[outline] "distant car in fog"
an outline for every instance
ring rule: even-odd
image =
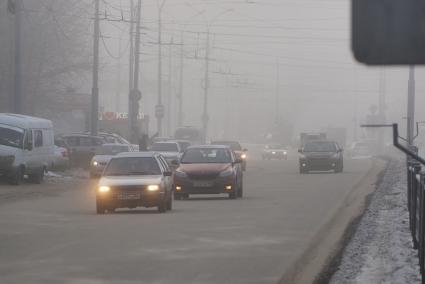
[[[270,144],[265,146],[262,152],[262,159],[265,160],[269,160],[274,159],[283,160],[281,159],[287,160],[288,154],[288,150],[281,145],[279,144]]]
[[[313,141],[305,144],[304,147],[299,150],[300,154],[299,163],[299,170],[301,174],[310,172],[311,171],[327,171],[332,170],[337,173],[343,172],[343,150],[336,142],[328,141]]]
[[[350,154],[351,158],[356,159],[366,158],[370,158],[371,157],[371,153],[369,143],[365,141],[359,141],[357,142],[353,142],[353,143],[350,149]]]
[[[230,147],[234,152],[236,155],[236,157],[241,159],[242,163],[242,170],[245,171],[247,166],[247,157],[248,159],[247,153],[247,149],[242,149],[242,147],[239,142],[235,141],[213,141],[212,140],[211,145],[222,145]]]
[[[188,141],[193,145],[200,145],[205,144],[205,132],[200,129],[195,127],[189,126],[183,126],[185,127],[181,127],[177,128],[174,134],[174,139],[179,140],[184,140]]]
[[[133,152],[133,148],[129,145],[121,144],[117,144],[104,144],[96,150],[95,157],[94,155],[90,163],[90,175],[93,179],[93,177],[99,177],[102,173],[107,164],[113,156],[123,152]]]

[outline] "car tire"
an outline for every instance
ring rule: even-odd
[[[101,201],[96,199],[96,213],[99,214],[105,214],[105,210],[106,210],[105,206],[103,205]]]
[[[167,209],[167,200],[164,198],[165,199],[161,200],[157,207],[158,208],[158,212],[161,213],[165,213]]]
[[[172,210],[172,202],[173,198],[172,197],[170,193],[169,199],[168,197],[166,209],[170,211]]]
[[[242,180],[238,190],[237,197],[242,198],[243,196],[243,182]]]
[[[44,179],[44,175],[45,171],[43,167],[42,169],[33,174],[29,175],[29,180],[32,182],[36,184],[41,184]]]
[[[20,185],[22,183],[24,175],[24,168],[22,167],[20,167],[16,169],[10,177],[10,183],[13,185]]]

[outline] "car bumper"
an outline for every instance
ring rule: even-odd
[[[317,171],[324,170],[332,170],[337,168],[339,164],[339,160],[331,159],[310,159],[308,160],[300,160],[300,167],[305,169],[308,170],[319,170]]]
[[[111,192],[103,193],[97,193],[96,197],[99,202],[100,200],[105,207],[122,208],[148,207],[153,207],[158,206],[165,197],[165,192],[136,192],[138,191],[130,192],[115,192]]]
[[[181,179],[175,179],[174,185],[174,192],[178,194],[211,194],[232,193],[236,191],[237,189],[236,183],[234,177],[228,178],[219,178],[212,180],[203,180]]]

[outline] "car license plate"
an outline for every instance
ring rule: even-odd
[[[140,199],[141,195],[138,193],[119,193],[118,195],[118,199],[121,200],[135,200]]]
[[[199,182],[194,182],[194,186],[197,187],[212,187],[213,183],[212,182],[202,181],[197,181]]]

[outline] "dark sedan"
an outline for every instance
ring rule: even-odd
[[[174,199],[188,198],[190,194],[219,194],[223,193],[228,194],[230,199],[235,199],[243,196],[243,177],[241,163],[241,159],[236,157],[233,151],[228,146],[211,145],[207,146],[197,146],[189,147],[184,153],[180,161],[180,165],[176,170],[174,177]]]
[[[301,174],[306,173],[310,171],[326,171],[333,170],[334,172],[339,173],[343,171],[343,150],[337,143],[329,141],[313,141],[305,144],[304,148],[299,150],[300,154],[299,162],[300,172]]]

